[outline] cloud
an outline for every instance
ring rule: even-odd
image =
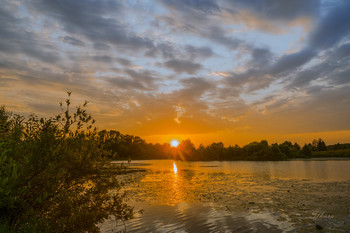
[[[129,60],[124,58],[116,58],[115,60],[120,64],[124,66],[131,66],[132,64],[133,63]]]
[[[198,63],[194,63],[190,61],[177,60],[173,59],[175,60],[170,60],[164,63],[164,66],[178,73],[182,73],[195,74],[202,66]]]
[[[159,87],[156,83],[157,77],[157,73],[146,70],[137,71],[130,69],[124,69],[120,71],[126,75],[124,76],[116,76],[109,78],[106,79],[108,83],[109,83],[123,89],[131,90],[136,89],[134,90],[150,91],[155,90]]]
[[[92,59],[96,62],[110,63],[112,62],[112,58],[110,56],[104,55],[102,56],[93,56]]]
[[[319,80],[325,82],[329,85],[341,85],[349,83],[349,70],[346,65],[350,63],[350,43],[346,43],[326,53],[322,57],[322,61],[310,67],[299,72],[292,78],[286,88],[298,88],[307,87],[312,81]]]
[[[350,31],[350,13],[349,15],[350,7],[350,1],[340,1],[339,4],[329,11],[327,15],[321,19],[314,31],[311,34],[309,40],[310,47],[317,49],[326,49],[336,44],[341,41],[344,37],[349,35]]]
[[[23,53],[30,58],[34,58],[47,63],[56,63],[61,59],[58,53],[53,48],[50,43],[44,41],[34,33],[23,28],[22,28],[21,24],[22,22],[20,17],[15,17],[6,7],[6,3],[2,8],[0,5],[0,35],[1,33],[0,42],[0,52],[11,54],[19,54]]]
[[[323,132],[333,130],[345,130],[350,129],[350,122],[347,117],[350,113],[349,108],[339,107],[350,105],[348,92],[350,88],[346,87],[340,87],[338,88],[326,88],[314,93],[308,96],[303,96],[283,99],[278,103],[272,102],[265,114],[253,114],[243,121],[251,121],[251,126],[262,133],[294,133],[317,132]]]
[[[125,77],[117,77],[119,76],[110,78],[107,80],[109,84],[111,84],[123,89],[132,89],[147,90],[147,88],[143,83],[135,81],[135,80],[126,79]]]
[[[119,47],[127,48],[130,50],[134,50],[145,49],[154,47],[153,42],[148,38],[139,36],[130,30],[128,30],[128,25],[124,24],[114,17],[117,13],[121,13],[123,7],[119,2],[109,1],[89,1],[85,2],[65,0],[55,0],[51,1],[43,1],[31,2],[26,5],[35,12],[43,12],[45,15],[53,18],[59,20],[64,30],[70,34],[83,35],[93,42],[109,44]]]
[[[107,45],[109,44],[99,42],[95,42],[94,44],[94,48],[98,50],[102,50],[106,51],[111,49],[111,46]]]
[[[316,54],[313,50],[305,49],[304,50],[290,54],[284,55],[277,60],[272,66],[269,70],[270,74],[277,75],[281,73],[296,69],[310,61],[315,55]]]
[[[172,58],[176,57],[174,55],[175,52],[173,47],[171,43],[165,42],[160,42],[162,43],[158,43],[153,47],[148,49],[145,53],[146,56],[154,58],[159,54],[161,54],[163,58]]]
[[[201,34],[206,37],[207,37],[213,41],[220,44],[224,45],[230,49],[236,49],[240,47],[241,46],[247,46],[245,42],[239,39],[228,36],[226,34],[225,30],[220,27],[216,25],[211,27],[206,31]]]
[[[255,0],[227,0],[222,2],[222,8],[225,9],[225,13],[229,15],[229,19],[238,21],[242,23],[247,27],[253,30],[257,29],[269,32],[276,33],[285,32],[291,26],[299,25],[307,29],[310,27],[311,22],[315,20],[318,17],[320,9],[320,1],[315,0],[307,1],[300,0],[294,1],[264,0],[259,1]]]
[[[162,3],[169,7],[175,8],[179,11],[183,12],[183,11],[187,12],[188,11],[193,12],[197,11],[198,12],[207,14],[214,13],[220,10],[219,6],[217,5],[216,1],[212,0],[196,0],[192,1],[180,0],[162,0]]]
[[[273,57],[273,55],[269,49],[265,48],[260,48],[256,47],[251,50],[251,60],[250,60],[248,65],[252,67],[264,69],[263,68],[271,64]]]
[[[231,6],[235,13],[239,14],[239,10],[245,10],[250,11],[258,15],[263,18],[266,18],[270,20],[277,20],[290,21],[300,17],[315,17],[318,13],[320,2],[317,0],[304,1],[302,0],[289,1],[269,0],[229,0],[224,2],[226,6]]]
[[[213,56],[214,54],[211,48],[206,46],[207,47],[199,47],[190,45],[186,45],[185,49],[186,51],[189,55],[191,59],[194,59],[198,57],[203,58],[207,58]]]
[[[77,46],[84,47],[85,45],[85,43],[84,42],[73,37],[67,36],[66,35],[63,39],[64,42],[72,45]]]
[[[176,98],[180,99],[184,102],[186,102],[189,100],[199,100],[200,97],[206,92],[213,89],[216,85],[212,82],[209,81],[204,78],[190,77],[192,78],[183,79],[179,82],[183,85],[184,88],[180,90],[174,92],[174,93],[177,97]]]
[[[161,2],[166,5],[171,11],[169,15],[158,17],[157,24],[165,23],[169,27],[175,32],[179,31],[189,33],[197,36],[200,38],[205,38],[225,46],[232,50],[247,44],[244,41],[230,36],[222,26],[222,20],[220,19],[221,9],[217,2],[209,0],[200,1],[167,1],[165,0]]]
[[[52,111],[49,101],[57,101],[54,97],[69,90],[73,91],[74,98],[89,100],[102,128],[116,128],[140,136],[158,133],[212,133],[220,130],[249,129],[264,132],[303,132],[328,130],[349,129],[348,115],[350,75],[349,14],[350,10],[348,1],[330,1],[224,0],[181,1],[169,0],[158,0],[151,4],[135,2],[102,0],[98,1],[30,1],[7,2],[0,5],[0,98],[18,109],[26,103],[21,111]]]
[[[174,118],[174,121],[178,124],[180,125],[181,124],[181,120],[180,119],[185,111],[181,106],[175,106],[176,118]]]

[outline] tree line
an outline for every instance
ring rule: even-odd
[[[298,143],[293,143],[288,141],[278,144],[276,143],[270,144],[265,140],[258,142],[253,142],[241,147],[237,145],[225,147],[222,142],[216,142],[206,146],[202,145],[195,147],[190,139],[183,140],[176,148],[171,147],[169,143],[159,144],[146,143],[146,141],[137,136],[123,134],[118,131],[112,130],[101,130],[98,135],[103,139],[105,146],[111,151],[110,156],[111,159],[120,159],[125,160],[130,159],[134,160],[147,159],[171,159],[195,161],[234,160],[249,160],[253,161],[274,160],[284,160],[296,158],[310,158],[318,152],[332,151],[342,149],[350,149],[350,144],[339,144],[327,146],[323,139],[315,139],[312,143],[305,144],[301,147]]]

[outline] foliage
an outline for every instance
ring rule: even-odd
[[[150,143],[148,144],[142,139],[140,137],[126,134],[122,134],[118,131],[112,130],[109,131],[103,130],[98,133],[105,147],[105,148],[112,152],[110,155],[110,158],[115,159],[163,159],[167,158],[171,159],[174,155],[174,151],[170,149],[170,144],[162,144],[164,145],[156,144],[154,145]]]
[[[346,143],[342,144],[338,143],[334,145],[329,145],[327,146],[327,150],[343,150],[350,149],[350,143]]]
[[[317,147],[318,151],[326,151],[327,149],[325,142],[321,139],[318,139],[317,143]]]
[[[305,144],[302,148],[300,152],[300,154],[305,155],[303,156],[310,157],[312,154],[311,145],[309,145]]]
[[[350,157],[350,149],[341,149],[337,150],[331,150],[323,151],[313,152],[313,156],[316,157]]]
[[[177,159],[184,160],[188,160],[192,157],[195,150],[195,148],[193,144],[190,139],[186,139],[179,144],[177,148],[178,148],[176,155],[175,153],[175,158]]]
[[[0,107],[0,219],[1,231],[6,232],[99,232],[97,225],[113,214],[116,219],[123,220],[131,219],[133,209],[123,202],[123,196],[118,192],[121,186],[116,177],[117,168],[112,168],[108,159],[112,157],[111,153],[103,142],[104,138],[97,134],[96,129],[92,129],[94,121],[86,111],[87,103],[76,108],[72,115],[70,111],[70,98],[61,104],[62,114],[46,119],[32,115],[27,121],[24,117],[9,113],[4,107]]]

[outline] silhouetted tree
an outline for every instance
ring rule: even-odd
[[[298,151],[300,151],[301,148],[298,143],[294,143],[294,148]]]
[[[310,145],[305,144],[302,148],[300,152],[302,155],[307,156],[311,156],[312,154],[312,150],[310,149]]]
[[[317,149],[320,151],[326,151],[327,149],[325,142],[320,138],[321,139],[318,139],[317,145]]]
[[[177,150],[178,152],[177,159],[186,160],[192,160],[192,156],[194,155],[195,149],[194,145],[193,144],[190,139],[188,139],[181,141],[182,142],[178,145]]]

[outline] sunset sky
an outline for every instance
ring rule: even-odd
[[[216,0],[92,1],[53,0],[47,1],[34,0],[18,1],[0,0],[0,103],[15,113],[26,114],[34,112],[40,116],[51,116],[59,112],[59,102],[65,99],[67,90],[72,92],[73,105],[83,104],[84,100],[89,101],[89,110],[96,120],[99,129],[115,129],[121,132],[140,136],[148,142],[169,142],[174,138],[181,140],[189,138],[196,144],[221,141],[228,145],[243,145],[256,140],[267,139],[270,143],[288,140],[304,143],[320,137],[328,144],[339,142],[350,142],[350,1],[295,0],[291,1],[267,0]]]

